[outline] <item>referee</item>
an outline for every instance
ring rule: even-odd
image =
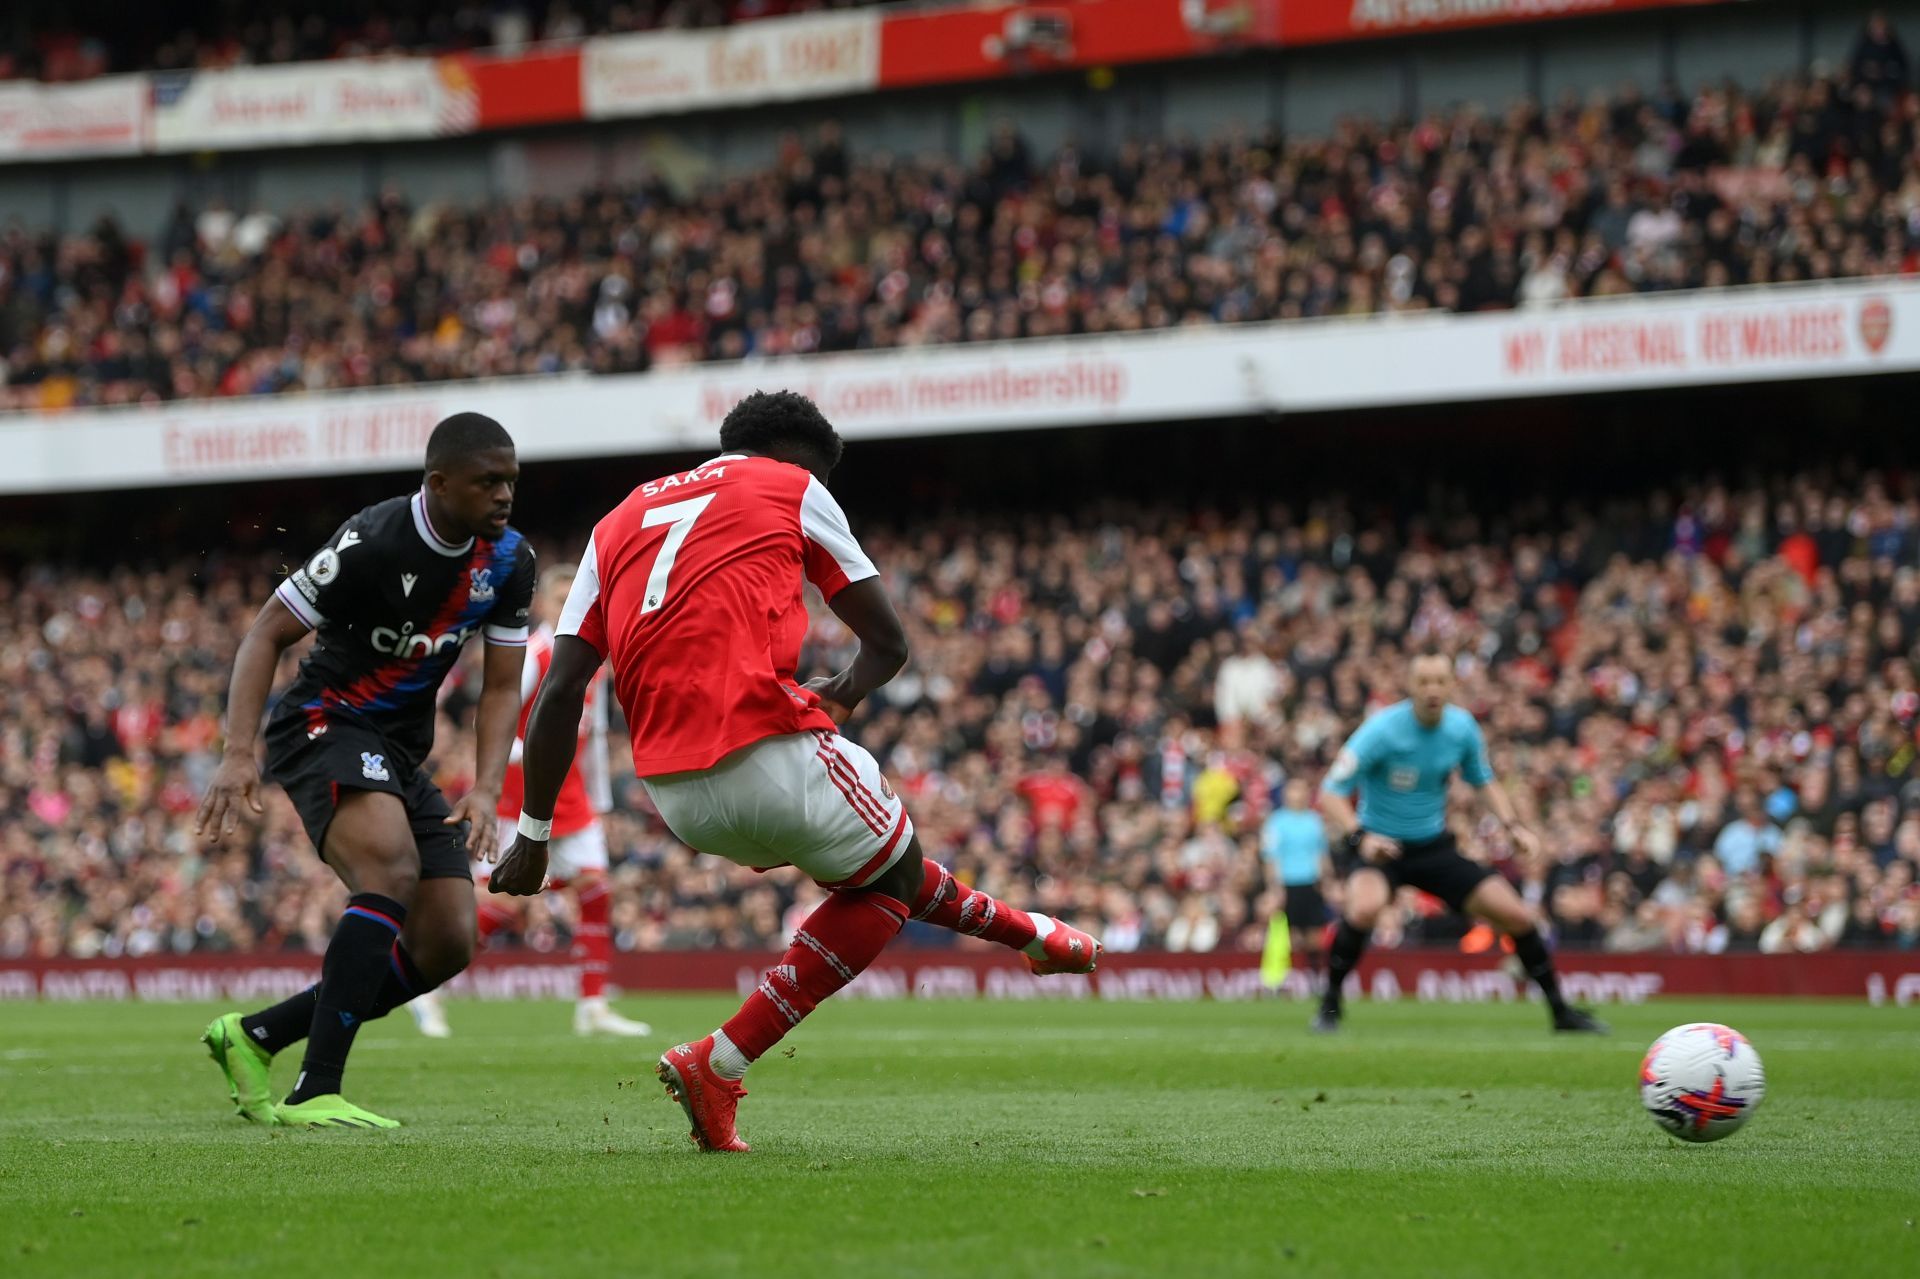
[[[1538,855],[1539,839],[1518,822],[1509,797],[1495,785],[1480,727],[1468,710],[1450,703],[1454,680],[1447,656],[1430,653],[1414,657],[1408,666],[1411,697],[1370,716],[1343,746],[1321,789],[1321,809],[1335,839],[1343,838],[1349,866],[1343,915],[1329,952],[1327,987],[1312,1028],[1329,1033],[1341,1026],[1343,981],[1358,964],[1377,917],[1403,884],[1434,895],[1455,911],[1475,915],[1511,937],[1516,955],[1547,1001],[1555,1031],[1605,1033],[1604,1023],[1566,1003],[1532,912],[1505,878],[1462,854],[1446,824],[1447,785],[1455,770],[1478,791],[1524,856]],[[1357,816],[1351,799],[1357,789],[1360,796]]]
[[[1288,779],[1282,793],[1282,805],[1264,822],[1260,849],[1282,891],[1284,916],[1288,927],[1292,952],[1303,954],[1310,969],[1318,969],[1328,915],[1320,886],[1327,870],[1328,841],[1323,816],[1312,808],[1312,788],[1304,778]]]

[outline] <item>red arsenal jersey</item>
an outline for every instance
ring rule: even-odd
[[[552,816],[554,837],[565,837],[590,827],[599,813],[611,807],[606,764],[606,733],[605,672],[598,672],[588,688],[580,729],[580,740],[573,762],[562,784]],[[522,669],[520,719],[497,810],[500,817],[511,821],[521,812],[524,780],[521,752],[535,695],[552,662],[553,630],[542,625],[529,635],[527,656]]]
[[[804,581],[812,581],[829,601],[849,583],[877,575],[828,490],[804,468],[760,457],[730,454],[641,485],[595,526],[556,631],[579,636],[603,654],[612,666],[615,691],[629,724],[636,774],[642,777],[708,768],[733,751],[767,737],[835,727],[814,696],[793,680],[808,622],[803,600]]]

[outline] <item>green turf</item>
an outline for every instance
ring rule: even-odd
[[[574,1039],[561,1004],[452,1005],[457,1038],[426,1042],[400,1017],[361,1035],[347,1095],[409,1125],[396,1133],[268,1133],[228,1116],[224,1087],[194,1037],[216,1009],[177,1005],[0,1005],[0,1275],[446,1276],[1011,1275],[1819,1275],[1920,1275],[1920,1016],[1910,1009],[1781,1002],[1668,1003],[1617,1011],[1612,1039],[1552,1038],[1532,1006],[1358,1006],[1340,1038],[1310,1037],[1299,1004],[853,1003],[826,1007],[752,1075],[741,1128],[757,1149],[745,1157],[698,1155],[649,1070],[659,1046]],[[1640,1112],[1633,1081],[1642,1048],[1668,1025],[1712,1016],[1747,1031],[1765,1058],[1771,1095],[1749,1128],[1716,1146],[1688,1147],[1661,1135]],[[731,1005],[718,999],[628,999],[622,1004],[676,1038],[705,1032]]]

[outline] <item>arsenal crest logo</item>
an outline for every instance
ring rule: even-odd
[[[1866,300],[1862,305],[1859,318],[1860,336],[1871,354],[1878,355],[1882,352],[1890,337],[1892,325],[1892,315],[1890,306],[1884,298],[1874,297]]]

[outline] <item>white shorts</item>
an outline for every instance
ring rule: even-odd
[[[833,732],[810,731],[764,739],[730,754],[711,768],[641,779],[660,814],[675,836],[692,848],[759,870],[792,864],[827,888],[865,885],[894,865],[910,841],[914,830],[902,803],[867,750]]]
[[[554,881],[564,881],[590,871],[605,872],[609,865],[607,844],[602,824],[597,820],[584,829],[551,839],[548,845],[548,878]],[[517,834],[517,823],[503,818],[498,822],[498,855],[502,857],[514,842]],[[472,867],[475,883],[486,883],[497,862],[475,862]]]

